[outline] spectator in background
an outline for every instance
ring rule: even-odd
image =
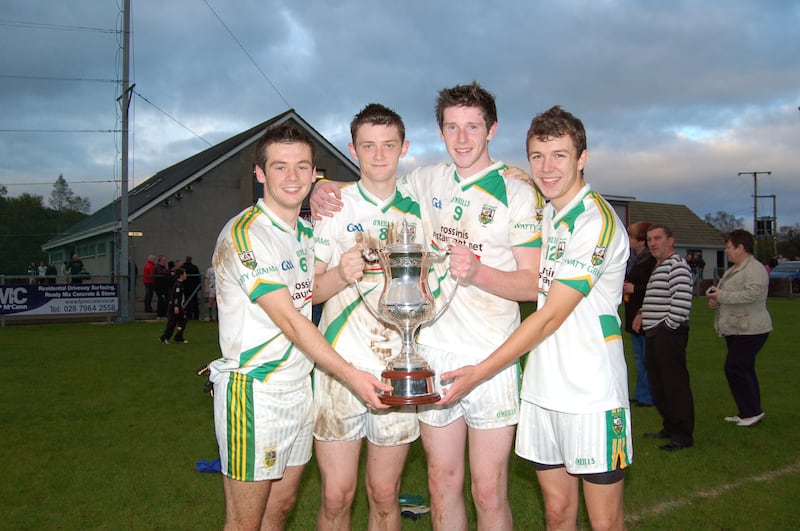
[[[154,279],[154,288],[157,299],[157,318],[160,320],[166,319],[168,304],[168,295],[171,279],[171,275],[168,266],[166,255],[160,255],[155,266]]]
[[[650,387],[655,405],[663,419],[661,431],[653,433],[645,433],[643,437],[654,439],[670,439],[669,443],[659,446],[664,451],[678,451],[693,446],[694,408],[686,357],[689,329],[689,318],[692,302],[692,277],[689,265],[675,252],[673,232],[667,226],[655,224],[647,232],[647,244],[657,263],[648,282],[642,307],[632,323],[633,330],[644,331],[647,337],[646,350],[646,363]]]
[[[703,295],[701,288],[704,277],[704,269],[706,264],[702,257],[702,253],[699,251],[695,251],[694,256],[695,275],[694,294],[697,295]]]
[[[175,338],[175,343],[189,343],[183,336],[187,322],[185,307],[187,294],[184,285],[187,276],[184,268],[176,268],[175,273],[176,280],[170,289],[168,319],[166,328],[160,338],[161,344],[169,344],[169,340],[172,336],[173,332],[177,331]]]
[[[82,276],[85,272],[83,263],[76,252],[72,256],[71,261],[66,264],[66,269],[67,275],[70,280],[71,284],[82,284]]]
[[[734,265],[726,271],[718,286],[709,289],[709,306],[716,310],[714,323],[717,333],[724,338],[727,346],[727,355],[724,367],[726,377],[738,410],[737,416],[725,417],[725,421],[746,427],[759,423],[765,415],[761,405],[760,388],[755,369],[756,356],[764,345],[772,328],[772,322],[766,306],[769,280],[765,267],[753,256],[754,240],[752,234],[745,230],[738,229],[731,232],[726,241],[726,252],[729,262]]]
[[[49,261],[46,269],[47,283],[52,285],[56,283],[56,278],[58,274],[57,268],[51,263]]]
[[[39,284],[46,284],[47,267],[44,262],[45,261],[41,261],[37,269],[38,277],[37,279]]]
[[[650,252],[646,242],[648,230],[652,224],[646,221],[630,225],[628,229],[631,253],[627,268],[625,281],[623,285],[623,297],[625,308],[625,326],[631,337],[637,374],[635,388],[632,401],[640,406],[653,406],[653,400],[649,385],[646,364],[646,336],[632,327],[634,319],[642,305],[644,298],[647,284],[656,261]]]
[[[151,253],[148,257],[143,269],[143,283],[145,288],[144,305],[144,312],[153,313],[152,304],[152,300],[154,292],[155,270],[155,264],[156,256]]]
[[[184,283],[187,298],[186,309],[187,319],[194,320],[199,319],[199,292],[201,281],[199,268],[192,262],[192,256],[186,256],[183,267],[187,275],[187,277]]]
[[[213,265],[206,270],[206,275],[204,281],[204,290],[206,298],[206,304],[208,312],[208,320],[212,322],[216,320],[215,311],[216,313],[216,277]]]

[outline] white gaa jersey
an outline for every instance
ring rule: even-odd
[[[507,167],[502,162],[498,162],[467,180],[458,177],[454,163],[444,163],[420,168],[398,181],[398,189],[419,201],[425,236],[432,249],[445,249],[448,243],[460,243],[469,247],[482,263],[503,271],[514,271],[517,267],[512,248],[517,247],[541,247],[540,222],[545,200],[532,187],[521,181],[503,178],[499,172]],[[518,303],[497,296],[473,286],[460,285],[447,311],[431,325],[421,328],[418,343],[446,351],[476,353],[485,358],[510,335],[520,322]],[[434,264],[437,279],[430,284],[438,287],[437,306],[448,300],[457,283],[449,274],[449,259]]]
[[[386,200],[377,199],[358,182],[341,190],[343,205],[342,211],[314,223],[315,261],[326,263],[329,269],[338,265],[342,254],[358,243],[371,250],[365,257],[373,256],[374,260],[367,260],[363,278],[359,283],[373,309],[377,309],[384,284],[383,271],[374,251],[384,248],[391,240],[393,231],[399,229],[404,219],[415,236],[415,243],[423,243],[419,204],[398,192]],[[359,368],[380,370],[386,368],[386,359],[400,352],[402,342],[398,331],[378,320],[369,312],[355,285],[351,284],[325,302],[319,326],[328,341],[340,355]]]
[[[245,210],[228,222],[219,235],[213,257],[216,279],[216,296],[218,308],[220,346],[223,357],[211,363],[212,371],[232,371],[242,373],[260,381],[293,382],[309,376],[313,362],[289,340],[255,301],[264,294],[281,289],[288,289],[297,310],[310,319],[314,255],[312,230],[308,223],[299,218],[295,227],[291,227],[270,211],[262,199],[257,204]]]
[[[544,408],[562,412],[580,414],[629,407],[627,373],[618,313],[629,250],[627,233],[612,207],[586,184],[574,199],[558,213],[550,203],[545,209],[542,230],[543,245],[540,271],[538,308],[545,307],[552,282],[563,283],[579,291],[584,297],[560,327],[543,341],[530,353],[524,373],[521,398]]]

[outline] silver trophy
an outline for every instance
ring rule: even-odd
[[[414,338],[419,327],[428,322],[436,319],[449,305],[456,290],[436,313],[434,298],[428,285],[428,274],[432,261],[445,258],[446,252],[426,252],[421,244],[413,243],[413,233],[404,220],[395,242],[376,252],[383,270],[385,282],[377,310],[368,302],[357,281],[356,286],[369,311],[379,320],[397,329],[402,337],[402,350],[387,361],[387,369],[382,372],[382,379],[393,387],[391,393],[382,395],[381,402],[394,406],[427,404],[437,402],[440,398],[434,387],[435,374],[414,347]]]

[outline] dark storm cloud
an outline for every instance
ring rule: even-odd
[[[779,222],[800,222],[797,150],[800,140],[797,85],[800,69],[796,56],[800,9],[794,2],[718,1],[649,2],[576,0],[544,3],[519,0],[492,4],[480,1],[383,3],[308,1],[133,0],[132,75],[137,91],[161,111],[135,95],[132,107],[134,124],[132,173],[135,185],[152,174],[207,147],[194,133],[213,144],[292,107],[346,153],[349,120],[366,102],[379,101],[403,114],[412,146],[404,167],[447,158],[436,131],[433,107],[439,88],[477,79],[497,96],[500,128],[491,148],[494,157],[516,165],[525,165],[524,138],[531,117],[556,103],[582,117],[589,132],[590,158],[586,176],[601,192],[689,205],[699,215],[724,209],[748,220],[752,213],[752,179],[735,175],[740,171],[771,170],[774,174],[763,178],[764,194],[778,194]],[[117,85],[93,82],[44,81],[0,78],[1,129],[117,129]],[[17,75],[116,79],[119,75],[116,34],[6,26],[0,34],[0,72]],[[62,171],[69,182],[116,177],[117,138],[109,133],[0,133],[0,183],[23,180],[52,182]],[[119,4],[97,0],[54,4],[44,0],[12,0],[0,9],[0,22],[19,21],[113,29],[119,25]],[[114,185],[72,185],[98,208],[114,198]],[[46,196],[49,187],[28,190]],[[195,132],[187,132],[164,112]],[[14,185],[11,194],[29,191]]]

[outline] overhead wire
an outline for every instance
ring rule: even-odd
[[[254,66],[288,108],[292,108],[292,107],[277,87],[256,62],[252,56],[233,32],[208,2],[208,0],[202,0],[208,8],[240,48]]]

